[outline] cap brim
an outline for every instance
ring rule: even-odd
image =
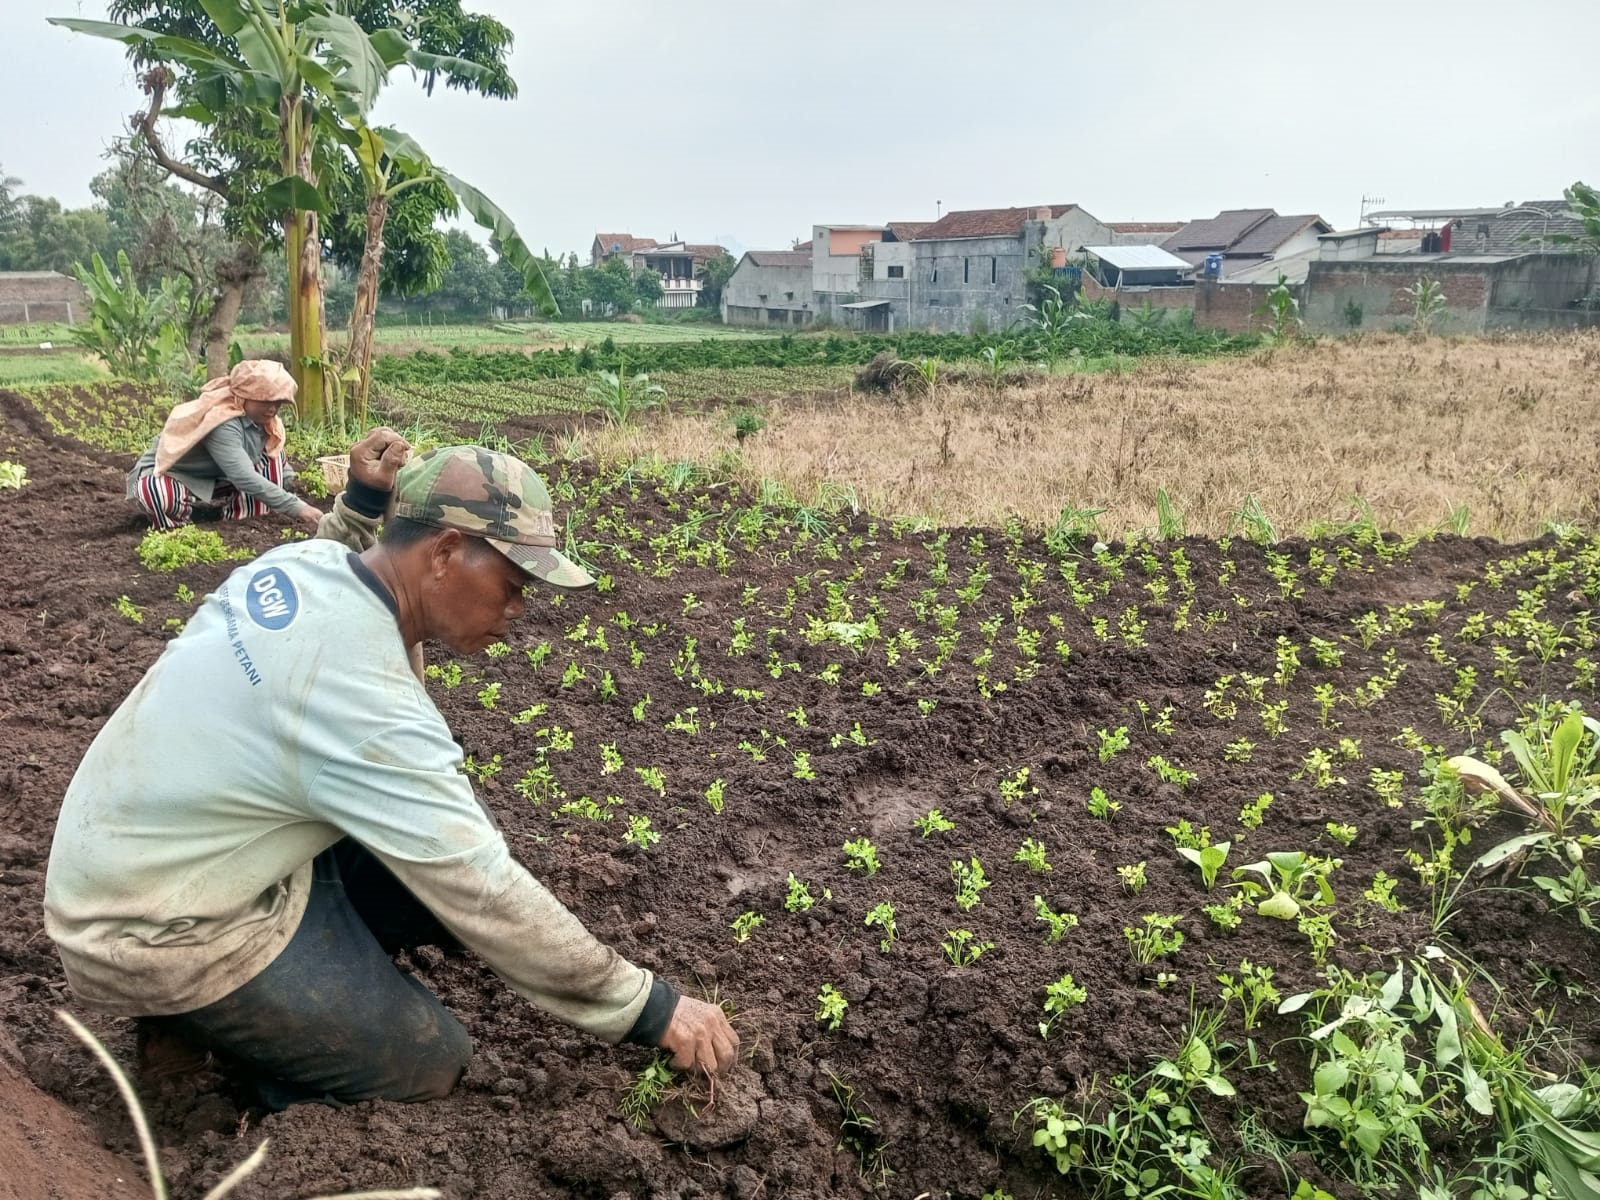
[[[586,570],[553,548],[524,545],[486,537],[485,540],[531,576],[550,586],[565,590],[582,590],[595,586],[597,582]]]

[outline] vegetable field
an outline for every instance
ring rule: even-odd
[[[524,863],[620,952],[733,1009],[745,1062],[712,1093],[637,1049],[604,1047],[528,1008],[475,959],[426,951],[404,962],[464,1020],[477,1045],[468,1078],[442,1103],[260,1112],[215,1072],[146,1089],[176,1196],[198,1199],[266,1135],[272,1149],[243,1197],[431,1184],[453,1198],[763,1196],[1473,1198],[1575,1197],[1600,1158],[1592,1064],[1600,1059],[1591,848],[1600,794],[1595,705],[1600,544],[1574,525],[1516,545],[1443,533],[1402,539],[1365,526],[1318,541],[1287,539],[1248,512],[1230,537],[1099,540],[1086,522],[953,527],[876,516],[837,483],[799,500],[775,479],[738,488],[690,461],[546,462],[570,550],[601,575],[600,590],[570,597],[536,592],[510,640],[469,661],[431,652],[429,688],[463,746],[464,766]],[[0,1010],[34,1085],[84,1115],[123,1154],[135,1144],[109,1083],[50,1014],[67,999],[38,908],[54,809],[83,747],[228,564],[142,570],[139,521],[119,507],[125,460],[67,440],[133,417],[0,393],[0,456],[28,466],[30,483],[0,496],[10,575],[0,589],[0,779]],[[469,434],[522,403],[486,387],[482,410],[435,412]],[[279,524],[216,527],[231,547],[269,549]],[[126,1023],[93,1024],[124,1062],[134,1055]]]

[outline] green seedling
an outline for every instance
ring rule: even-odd
[[[1087,811],[1094,819],[1109,821],[1112,817],[1121,807],[1120,802],[1111,799],[1103,789],[1097,786],[1091,788],[1090,796],[1086,802]]]
[[[1109,732],[1103,728],[1096,731],[1099,743],[1097,754],[1101,763],[1109,762],[1130,745],[1127,726],[1119,726],[1115,731]]]
[[[1142,919],[1142,928],[1124,927],[1124,932],[1135,962],[1142,966],[1150,965],[1159,959],[1174,954],[1184,944],[1184,934],[1176,928],[1182,919],[1181,914],[1145,914]]]
[[[1057,912],[1051,909],[1041,896],[1035,895],[1032,900],[1037,919],[1047,924],[1047,933],[1045,939],[1047,944],[1059,942],[1067,929],[1078,926],[1079,920],[1074,913]]]
[[[1340,860],[1321,858],[1302,851],[1270,853],[1265,860],[1237,868],[1232,874],[1236,880],[1247,874],[1258,875],[1262,881],[1246,880],[1238,885],[1248,899],[1256,902],[1256,911],[1261,915],[1284,920],[1293,920],[1299,917],[1303,903],[1330,905],[1334,902],[1334,893],[1327,876],[1340,865]]]
[[[744,911],[729,924],[734,934],[734,941],[741,944],[747,942],[756,928],[765,922],[765,918],[761,915],[752,911]]]
[[[1146,862],[1142,861],[1136,864],[1117,866],[1116,871],[1119,879],[1126,890],[1131,894],[1136,895],[1140,893],[1146,884]]]
[[[1032,838],[1025,839],[1013,857],[1013,861],[1024,863],[1032,871],[1039,873],[1049,872],[1052,868],[1046,857],[1047,848],[1043,842]]]
[[[963,911],[969,911],[980,903],[980,893],[991,885],[986,877],[978,858],[974,855],[968,865],[956,860],[951,861],[950,874],[956,885],[956,902]]]
[[[806,883],[790,872],[787,877],[787,890],[783,908],[792,913],[806,911],[812,908],[815,902]]]
[[[884,935],[880,942],[880,949],[886,954],[891,948],[896,938],[895,909],[892,903],[885,901],[879,903],[867,913],[864,924],[869,927],[876,927],[882,930]]]
[[[725,781],[721,778],[716,778],[707,788],[704,794],[707,803],[714,813],[720,815],[724,809],[725,801]]]
[[[843,843],[843,852],[846,865],[849,869],[870,876],[876,873],[880,866],[875,845],[868,839],[863,837]]]
[[[1239,975],[1221,974],[1216,978],[1222,989],[1221,995],[1225,1001],[1237,1000],[1242,1004],[1245,1031],[1256,1029],[1261,1009],[1266,1006],[1276,1006],[1281,997],[1272,980],[1274,973],[1271,967],[1256,964],[1244,959],[1239,965]]]
[[[1069,972],[1046,986],[1043,1007],[1047,1019],[1038,1026],[1042,1038],[1048,1038],[1051,1029],[1061,1017],[1073,1008],[1087,1001],[1087,990],[1077,985]]]
[[[823,985],[817,997],[817,1006],[813,1018],[831,1032],[838,1029],[849,1006],[848,999],[830,983]]]
[[[623,835],[624,841],[640,850],[648,850],[660,841],[661,835],[652,829],[650,818],[642,814],[635,814],[629,818],[628,830]]]
[[[1203,885],[1208,892],[1213,888],[1217,874],[1226,861],[1231,845],[1230,841],[1224,841],[1198,848],[1183,846],[1178,847],[1178,853],[1193,863],[1199,868]]]
[[[947,938],[941,945],[948,959],[959,968],[974,964],[985,953],[994,947],[994,942],[975,942],[973,933],[966,929],[947,931]]]
[[[934,808],[922,817],[914,818],[912,824],[919,832],[922,838],[926,838],[934,833],[947,832],[955,829],[955,824],[943,816],[940,809]]]

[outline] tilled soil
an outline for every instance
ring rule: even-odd
[[[1365,548],[1361,565],[1287,599],[1256,545],[1182,542],[1198,591],[1187,628],[1175,633],[1176,597],[1153,599],[1135,562],[1086,616],[1054,572],[1030,588],[1045,635],[1038,674],[1022,680],[1007,605],[1020,583],[999,531],[954,531],[948,545],[952,589],[980,562],[995,573],[981,600],[954,615],[961,650],[939,675],[920,671],[932,638],[907,610],[934,572],[926,533],[897,537],[887,522],[847,516],[837,562],[787,533],[735,554],[729,574],[645,548],[685,516],[687,497],[650,484],[608,495],[597,508],[639,535],[594,534],[630,546],[645,570],[599,550],[614,590],[531,605],[505,656],[462,661],[459,685],[431,687],[473,764],[501,764],[480,787],[517,855],[606,942],[683,986],[732,1002],[747,1055],[732,1079],[670,1099],[644,1132],[624,1123],[618,1106],[648,1052],[604,1046],[530,1008],[475,959],[425,951],[402,963],[434,988],[473,1034],[476,1059],[455,1095],[430,1105],[309,1106],[264,1116],[224,1073],[210,1070],[143,1087],[175,1197],[197,1198],[267,1135],[272,1152],[240,1197],[290,1197],[360,1188],[430,1184],[451,1197],[712,1197],[1078,1195],[1033,1146],[1023,1106],[1036,1096],[1075,1102],[1108,1077],[1175,1053],[1192,1005],[1217,1007],[1215,976],[1245,959],[1274,965],[1282,995],[1318,985],[1320,970],[1293,924],[1252,917],[1225,933],[1200,914],[1209,896],[1164,831],[1184,817],[1236,842],[1229,868],[1274,850],[1307,849],[1341,858],[1332,963],[1380,971],[1431,942],[1427,896],[1401,852],[1428,844],[1414,804],[1390,809],[1365,783],[1372,768],[1402,770],[1414,798],[1421,758],[1394,741],[1403,726],[1455,753],[1467,742],[1441,725],[1433,697],[1458,679],[1424,644],[1431,631],[1486,680],[1495,666],[1486,648],[1454,639],[1469,612],[1515,606],[1517,580],[1457,602],[1457,589],[1524,548],[1443,536],[1386,565]],[[57,805],[82,751],[191,609],[174,596],[180,581],[201,596],[227,573],[224,564],[153,576],[135,557],[143,522],[121,496],[126,459],[48,437],[18,395],[0,393],[0,456],[27,464],[29,485],[0,495],[0,829],[0,1016],[39,1092],[12,1109],[32,1129],[63,1101],[124,1156],[138,1152],[111,1083],[51,1014],[72,1002],[40,919],[43,874]],[[1528,889],[1467,890],[1440,938],[1505,988],[1504,1018],[1516,1034],[1535,1002],[1570,1032],[1575,1058],[1600,1056],[1594,936]],[[1304,1018],[1268,1015],[1252,1042],[1277,1068],[1233,1070],[1239,1098],[1204,1105],[1214,1139],[1230,1151],[1245,1113],[1287,1137],[1300,1135]],[[1272,674],[1280,635],[1303,649],[1283,737],[1269,737],[1242,696],[1236,720],[1218,720],[1202,702],[1221,674]],[[883,631],[915,627],[923,643],[899,662],[795,635],[840,582],[859,622],[877,595]],[[1146,913],[1183,913],[1184,946],[1157,966],[1177,977],[1167,988],[1131,962],[1123,930]],[[555,814],[516,787],[561,728],[574,747],[544,751],[566,799],[592,797],[609,819]],[[1322,726],[1307,677],[1350,692],[1379,670],[1390,647],[1405,670],[1390,695],[1365,707],[1345,704]],[[1437,622],[1361,649],[1351,618],[1429,599],[1448,602]],[[1301,774],[1308,749],[1358,738],[1363,758],[1336,768],[1349,782],[1320,789]],[[1089,996],[1041,1039],[1043,986],[1069,971]],[[957,908],[949,864],[979,858],[992,884],[971,912]],[[1434,1135],[1439,1161],[1464,1167],[1481,1144],[1464,1119]],[[969,661],[985,640],[982,619],[1006,614],[985,677],[1009,686],[981,696]],[[229,543],[262,551],[281,542],[283,523],[264,519],[222,529]],[[977,964],[957,968],[940,949],[956,928],[994,945]],[[1280,1168],[1257,1156],[1240,1184],[1255,1197],[1283,1194]],[[1058,944],[1044,945],[1033,897],[1080,919]],[[1572,671],[1564,658],[1542,676],[1526,662],[1524,695],[1564,693]],[[883,867],[870,877],[846,869],[841,843],[870,836]],[[82,1013],[123,1063],[135,1058],[130,1026]],[[1379,869],[1399,878],[1397,914],[1359,899]],[[895,941],[886,953],[863,916],[882,900],[895,905]],[[812,1015],[824,983],[850,1001],[837,1031]],[[1045,842],[1053,869],[1036,875],[1012,858],[1026,836]],[[1199,774],[1187,789],[1159,780],[1146,763],[1156,753]],[[647,814],[662,841],[645,851],[624,842],[629,816]],[[1260,830],[1240,830],[1239,807],[1265,791],[1276,797]],[[114,1194],[63,1171],[48,1193],[69,1199]],[[1559,626],[1589,607],[1581,594],[1555,594],[1546,615]],[[1315,636],[1344,647],[1341,667],[1318,669],[1305,648]],[[1096,730],[1128,727],[1131,749],[1102,762]],[[1480,713],[1489,732],[1511,723],[1515,709],[1501,692]],[[910,821],[937,806],[956,828],[923,838]],[[1122,803],[1109,823],[1084,811],[1092,786]],[[1300,1170],[1341,1197],[1359,1192],[1297,1156]],[[785,911],[791,872],[816,899],[809,911]],[[1149,884],[1133,897],[1114,868],[1143,862]],[[1496,816],[1473,842],[1485,847],[1521,828]],[[1147,623],[1139,646],[1118,634],[1127,606]],[[1227,762],[1223,748],[1244,736],[1258,744],[1249,762]],[[747,910],[765,919],[742,944],[729,924]],[[1328,840],[1330,820],[1359,827],[1349,848]],[[1237,1053],[1247,1044],[1235,1010],[1222,1031]],[[998,785],[1024,765],[1031,775],[1012,799]],[[1026,539],[1014,557],[1052,561],[1042,545]],[[703,796],[718,778],[727,798],[719,815]],[[143,609],[142,624],[115,611],[122,595]],[[614,743],[623,769],[607,773],[600,746]],[[536,670],[525,653],[547,640],[553,651]],[[742,617],[754,644],[742,654],[732,639]],[[665,777],[658,795],[636,770],[653,766]],[[1106,615],[1108,640],[1096,638],[1090,615]],[[1308,546],[1281,547],[1303,569]],[[562,637],[586,613],[587,637]],[[797,777],[803,750],[816,778]]]

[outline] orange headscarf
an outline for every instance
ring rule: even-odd
[[[197,399],[177,405],[168,416],[157,444],[155,474],[162,474],[224,422],[244,414],[244,400],[294,399],[296,383],[285,367],[271,360],[244,360],[235,365],[227,375],[207,381]],[[285,441],[284,427],[280,417],[275,416],[267,428],[266,452],[273,456],[281,451]]]

